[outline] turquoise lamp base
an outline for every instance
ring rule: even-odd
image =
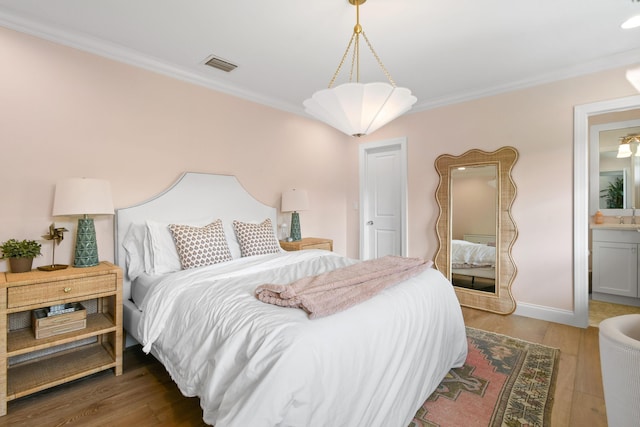
[[[297,241],[301,240],[301,229],[300,224],[299,215],[295,210],[292,214],[291,221],[291,227],[290,236],[292,240],[293,241]]]
[[[97,245],[94,222],[92,218],[82,218],[78,220],[74,263],[74,267],[86,267],[95,266],[99,264]]]

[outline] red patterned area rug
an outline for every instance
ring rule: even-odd
[[[409,427],[443,427],[548,426],[550,417],[560,350],[524,341],[510,337],[467,327],[468,355],[463,367],[452,369],[417,413]]]

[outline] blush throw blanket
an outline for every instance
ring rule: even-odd
[[[287,285],[269,284],[260,285],[256,289],[257,298],[263,302],[285,307],[301,308],[306,311],[311,319],[326,316],[348,308],[372,297],[384,289],[388,287],[415,276],[432,266],[433,262],[415,258],[410,258],[395,256],[386,256],[378,259],[365,261],[314,276],[305,277]]]

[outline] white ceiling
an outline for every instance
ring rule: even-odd
[[[314,92],[327,86],[347,45],[355,23],[355,8],[345,0],[206,0],[0,0],[0,25],[166,74],[283,110],[303,114],[302,102]],[[416,111],[606,69],[640,63],[640,29],[622,30],[619,25],[632,15],[640,14],[640,1],[634,0],[369,0],[360,7],[360,21],[373,46],[398,86],[410,88],[417,98]],[[361,50],[361,82],[386,80],[363,43]],[[204,59],[213,54],[238,65],[236,70],[226,73],[203,65]],[[337,84],[348,81],[348,65],[340,75]]]

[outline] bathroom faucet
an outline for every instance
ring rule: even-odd
[[[636,208],[634,207],[632,207],[632,213],[631,224],[636,224]]]

